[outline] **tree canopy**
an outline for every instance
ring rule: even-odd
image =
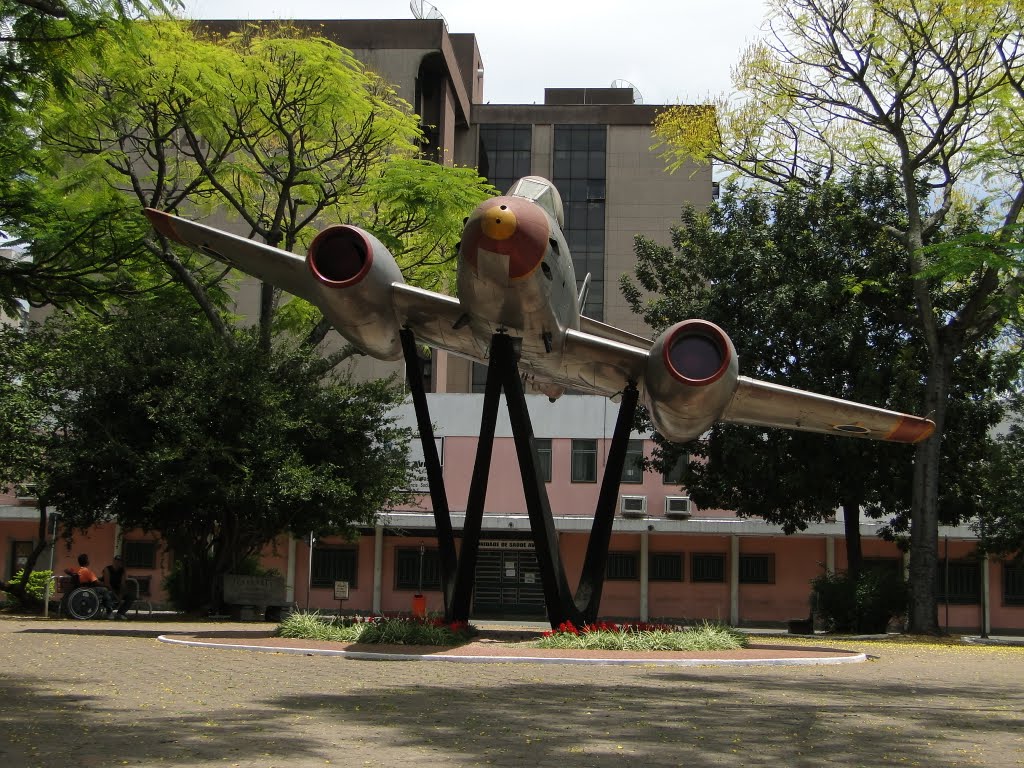
[[[745,374],[799,388],[898,410],[913,408],[919,402],[924,358],[915,324],[908,324],[913,300],[897,269],[902,248],[891,236],[871,224],[874,217],[899,220],[898,192],[891,177],[873,175],[807,189],[792,184],[780,190],[731,188],[708,210],[685,209],[681,225],[672,231],[672,251],[642,237],[637,240],[636,282],[625,277],[624,292],[633,309],[658,331],[688,317],[701,317],[720,324],[734,339]],[[701,460],[685,464],[683,484],[697,504],[760,516],[792,533],[844,509],[849,569],[856,574],[860,565],[860,511],[889,520],[888,532],[903,532],[910,507],[913,450],[905,446],[719,423],[693,444],[674,446],[658,439],[661,470],[689,452]],[[1000,412],[995,394],[1005,384],[1006,367],[995,350],[985,350],[956,383],[959,396],[952,411],[943,456],[945,523],[974,510],[956,494],[967,456],[976,454]]]
[[[186,609],[211,603],[219,579],[280,534],[348,535],[406,497],[401,489],[409,487],[408,431],[396,425],[390,409],[402,400],[403,390],[389,381],[354,382],[337,375],[324,380],[319,358],[301,345],[276,345],[268,357],[252,331],[237,331],[234,348],[223,345],[205,319],[182,300],[140,303],[99,320],[89,316],[65,317],[12,341],[15,363],[49,357],[42,369],[51,385],[33,398],[36,426],[50,424],[44,451],[12,463],[13,469],[32,469],[40,499],[59,507],[64,527],[84,530],[97,523],[114,519],[124,528],[158,532],[184,574]],[[41,371],[35,362],[14,379],[24,382]]]
[[[735,94],[704,107],[666,110],[655,125],[671,167],[688,160],[719,163],[741,177],[773,185],[798,184],[813,186],[838,175],[886,169],[899,181],[902,222],[877,221],[875,226],[889,231],[903,247],[900,270],[911,292],[918,333],[927,355],[924,393],[917,411],[931,416],[938,426],[933,436],[919,445],[915,456],[911,535],[912,629],[937,632],[938,508],[941,450],[955,370],[965,351],[984,347],[1020,317],[1021,301],[1019,220],[1024,202],[1024,134],[1020,118],[1024,89],[1024,27],[1018,0],[974,0],[953,4],[940,0],[899,0],[885,4],[867,0],[772,0],[764,38],[745,49],[733,74]],[[935,239],[961,201],[984,194],[988,189],[987,230],[966,238]]]

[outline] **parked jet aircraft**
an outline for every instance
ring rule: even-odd
[[[635,383],[657,429],[669,440],[683,443],[700,435],[717,421],[913,443],[927,438],[935,428],[931,420],[739,376],[736,349],[726,333],[714,324],[700,319],[683,320],[664,331],[653,341],[581,315],[582,293],[578,295],[574,268],[562,230],[564,219],[561,199],[552,182],[532,175],[516,182],[507,195],[484,201],[466,219],[457,270],[458,299],[407,285],[392,255],[374,236],[352,225],[334,225],[315,236],[306,258],[149,208],[146,213],[159,233],[317,305],[345,339],[375,359],[394,360],[403,356],[399,330],[408,326],[423,343],[484,363],[493,333],[507,333],[520,345],[520,368],[525,381],[554,400],[567,389],[612,396]]]

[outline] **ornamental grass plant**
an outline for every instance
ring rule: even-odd
[[[282,637],[339,642],[352,642],[382,644],[444,646],[458,645],[469,641],[476,633],[476,628],[465,622],[447,622],[435,617],[388,617],[380,616],[358,617],[336,617],[323,615],[316,611],[308,612],[291,613],[278,626],[277,634]]]
[[[618,624],[606,622],[599,622],[578,628],[570,622],[565,622],[556,629],[547,631],[537,643],[539,648],[595,650],[668,651],[710,651],[739,649],[747,646],[747,636],[728,626],[718,623],[705,621],[693,627],[685,628],[660,624]]]

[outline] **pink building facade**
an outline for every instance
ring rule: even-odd
[[[738,519],[731,511],[698,509],[669,477],[628,471],[622,484],[600,614],[609,619],[690,621],[710,618],[738,626],[779,626],[808,615],[811,578],[846,568],[842,520],[812,525],[792,537],[758,519]],[[433,521],[426,494],[415,507],[380,512],[376,526],[363,530],[354,542],[331,537],[311,543],[282,535],[264,550],[261,565],[285,577],[288,601],[300,608],[363,613],[409,613],[414,595],[422,591],[429,612],[443,611]],[[575,586],[581,571],[616,406],[600,398],[576,396],[552,404],[542,397],[528,398],[562,557],[570,585]],[[474,618],[544,619],[544,602],[509,424],[501,415],[495,441],[473,605]],[[1024,567],[994,558],[977,558],[973,535],[967,528],[941,529],[939,624],[954,632],[1024,633]],[[130,575],[140,580],[146,609],[167,607],[162,583],[174,559],[153,534],[122,530],[110,523],[44,552],[38,567],[63,571],[83,551],[100,567],[122,552]],[[455,530],[461,529],[474,459],[482,396],[467,394],[429,394]],[[31,499],[0,499],[0,573],[8,579],[38,538],[38,513]],[[861,525],[865,562],[871,567],[905,569],[904,555],[892,544],[876,538],[874,525]],[[349,584],[348,600],[336,601],[334,587],[338,580]],[[650,453],[653,443],[636,433],[632,447]],[[402,417],[412,423],[412,406],[404,406]]]

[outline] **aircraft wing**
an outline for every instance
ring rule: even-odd
[[[723,421],[754,426],[773,427],[907,443],[914,443],[929,436],[934,428],[934,423],[927,419],[832,397],[808,392],[740,376],[733,396],[721,417]]]
[[[146,214],[156,230],[169,239],[192,248],[214,259],[316,304],[316,285],[311,279],[305,258],[271,246],[154,209],[146,209]]]
[[[487,351],[479,342],[465,316],[465,311],[458,299],[403,283],[396,282],[391,284],[396,312],[403,323],[415,332],[417,339],[429,345],[478,361],[483,361]]]
[[[722,376],[701,379],[689,376],[685,370],[665,371],[676,362],[685,365],[686,355],[678,358],[664,352],[664,334],[654,343],[620,330],[591,320],[581,324],[581,331],[568,331],[565,341],[561,371],[569,387],[609,395],[619,392],[628,380],[639,385],[655,425],[668,439],[683,442],[700,434],[716,420],[759,427],[771,427],[905,443],[915,443],[928,437],[934,429],[934,422],[924,418],[739,376],[731,378],[728,358],[733,355],[731,343],[723,345]],[[702,321],[688,321],[680,326],[694,326],[697,334],[709,334],[709,324]],[[585,332],[583,328],[597,331],[600,336]]]
[[[642,386],[648,355],[647,348],[581,331],[569,330],[566,334],[562,351],[559,382],[573,388],[610,396],[620,392],[630,382]]]

